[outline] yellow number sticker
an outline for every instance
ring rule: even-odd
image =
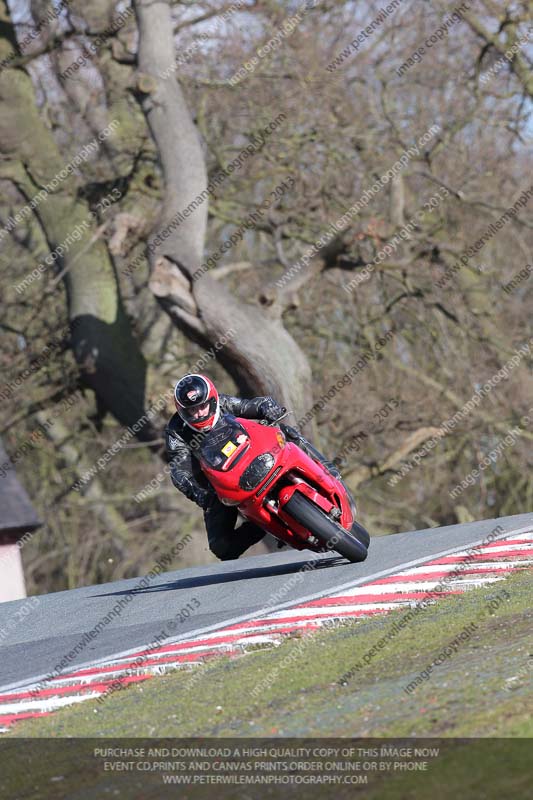
[[[222,448],[221,452],[228,457],[237,449],[237,445],[235,445],[232,441],[228,441],[224,447]]]

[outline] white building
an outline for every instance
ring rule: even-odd
[[[25,534],[29,534],[42,524],[37,518],[36,513],[24,488],[20,483],[12,466],[4,477],[0,477],[0,602],[19,599],[26,597],[26,592],[21,555],[21,547],[25,538]],[[0,465],[9,460],[0,440]]]

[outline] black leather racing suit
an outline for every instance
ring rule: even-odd
[[[165,437],[167,456],[170,463],[170,473],[173,484],[190,499],[195,501],[211,488],[208,480],[202,471],[196,454],[206,433],[195,431],[183,422],[179,414],[175,412],[165,429]],[[204,517],[210,550],[221,560],[235,559],[264,536],[266,532],[250,521],[244,521],[239,527],[235,528],[239,512],[235,506],[224,506],[214,493],[204,511]],[[251,399],[242,399],[220,393],[220,417],[227,413],[247,419],[264,419],[261,407],[264,401],[273,399],[265,397],[258,397]],[[308,455],[324,464],[332,472],[336,471],[334,466],[329,462],[294,428],[284,425],[283,429],[286,437],[300,446]]]

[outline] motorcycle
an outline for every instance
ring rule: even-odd
[[[354,500],[345,484],[331,475],[320,463],[314,460],[293,442],[287,441],[282,424],[248,420],[225,414],[203,440],[198,456],[202,470],[222,503],[237,506],[241,515],[285,543],[298,550],[308,549],[318,553],[335,551],[353,563],[366,560],[370,538],[365,528],[355,521],[356,509]]]

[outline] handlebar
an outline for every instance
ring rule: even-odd
[[[287,408],[283,407],[282,408],[283,412],[284,412],[277,420],[273,421],[263,420],[259,420],[259,423],[265,425],[275,425],[283,419],[289,414],[291,413]]]

